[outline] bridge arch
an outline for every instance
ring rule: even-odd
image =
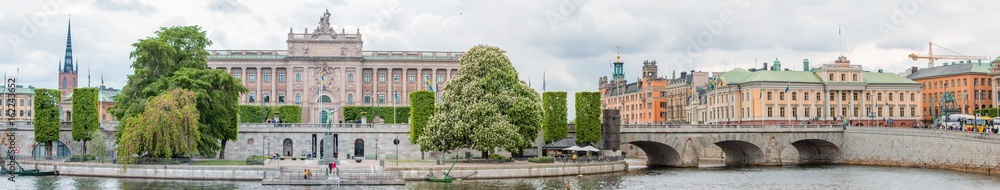
[[[842,153],[840,147],[833,143],[826,140],[818,139],[804,139],[790,143],[799,153],[799,163],[802,164],[827,163],[834,163],[839,162],[842,158]]]
[[[681,166],[681,157],[680,152],[676,149],[668,145],[659,142],[649,141],[635,141],[629,143],[634,145],[640,149],[646,154],[647,158],[647,166],[660,166],[677,167]]]
[[[723,141],[715,142],[714,144],[720,147],[725,154],[725,159],[724,161],[726,165],[758,165],[766,163],[766,159],[764,151],[758,146],[750,142],[735,140],[725,140]]]

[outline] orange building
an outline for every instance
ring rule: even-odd
[[[619,109],[622,117],[622,122],[626,124],[682,123],[689,123],[685,109],[690,98],[692,84],[704,84],[707,79],[707,73],[701,72],[681,72],[679,77],[673,77],[669,79],[658,76],[656,61],[643,61],[642,76],[637,82],[629,83],[624,78],[623,63],[619,54],[614,65],[613,79],[609,82],[606,76],[600,78],[599,87],[601,94],[602,109]]]
[[[948,64],[947,63],[943,66],[928,68],[919,70],[908,76],[908,78],[922,85],[921,93],[923,96],[922,118],[926,124],[932,121],[932,117],[940,115],[942,109],[941,96],[947,92],[953,93],[960,112],[964,114],[970,114],[976,109],[989,108],[993,106],[993,101],[990,95],[993,94],[993,83],[989,74],[991,66],[989,63],[966,61],[956,63]]]

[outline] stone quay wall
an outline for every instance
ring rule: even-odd
[[[26,167],[33,167],[37,164],[38,168],[43,171],[50,171],[57,168],[61,175],[102,177],[123,178],[177,179],[198,180],[218,180],[241,181],[259,181],[263,179],[265,175],[276,175],[279,171],[278,167],[239,165],[241,166],[202,166],[180,165],[133,165],[129,166],[123,171],[122,165],[112,164],[79,163],[61,162],[35,162],[27,161],[20,163]]]
[[[848,127],[844,135],[844,143],[841,147],[843,154],[843,163],[855,165],[867,165],[936,168],[991,174],[1000,174],[1000,134],[979,133],[958,131],[950,131],[931,129],[888,128],[854,127]]]
[[[499,165],[485,166],[457,166],[451,171],[450,175],[458,178],[472,175],[471,179],[500,179],[523,178],[566,176],[597,174],[620,172],[625,172],[628,168],[628,164],[622,160],[617,162],[581,163],[563,163],[541,164],[517,165],[497,167]],[[440,176],[449,170],[450,164],[446,165],[429,167],[408,167],[388,168],[387,170],[391,172],[398,172],[401,177],[407,181],[425,181],[428,174],[432,173],[436,176]]]

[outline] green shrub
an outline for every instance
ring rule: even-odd
[[[267,156],[259,155],[251,155],[253,156],[249,156],[246,160],[246,164],[249,165],[264,165],[264,160],[265,162],[268,158]]]
[[[496,160],[506,160],[506,157],[501,155],[495,154],[491,154],[490,156],[489,154],[489,159]]]
[[[96,160],[96,155],[90,154],[86,154],[82,155],[73,155],[68,158],[67,158],[66,162],[83,162],[92,160]]]
[[[387,123],[406,123],[410,116],[409,110],[410,110],[408,106],[401,106],[397,107],[385,106],[380,107],[370,106],[345,106],[343,109],[344,119],[350,121],[356,121],[360,120],[362,116],[368,116],[365,118],[367,123],[371,123],[376,116],[380,117]],[[396,116],[392,116],[394,112]]]
[[[552,163],[555,161],[554,157],[550,156],[543,156],[541,157],[535,157],[528,159],[529,162],[536,163]]]

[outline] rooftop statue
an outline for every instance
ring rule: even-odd
[[[315,28],[312,37],[315,38],[319,37],[321,35],[330,35],[335,38],[335,34],[336,34],[332,27],[330,25],[329,16],[331,15],[328,10],[323,14],[319,22],[319,27]]]

